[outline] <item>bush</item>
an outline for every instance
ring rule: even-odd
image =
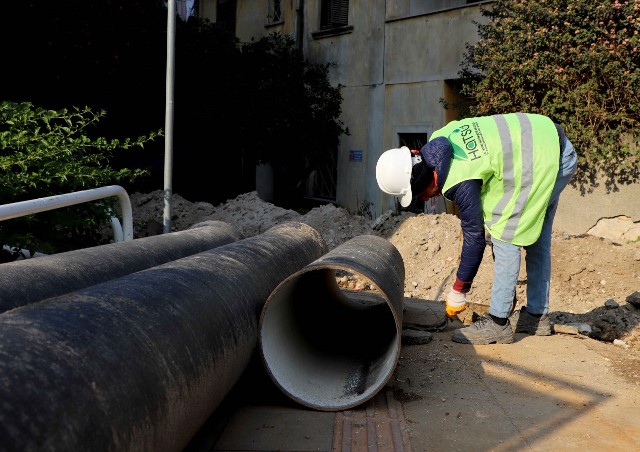
[[[139,147],[161,135],[161,131],[133,139],[107,139],[103,137],[90,138],[89,132],[106,113],[102,111],[95,113],[89,107],[55,110],[49,110],[37,107],[27,102],[18,103],[5,101],[0,104],[0,205],[132,181],[146,175],[145,171],[137,169],[114,169],[108,164],[114,151]],[[0,222],[0,246],[5,244],[43,253],[52,253],[96,245],[103,241],[99,233],[100,227],[109,221],[108,211],[113,203],[105,202],[93,204],[86,203]]]
[[[523,0],[497,0],[481,13],[490,20],[486,24],[478,25],[480,39],[477,44],[468,46],[461,72],[462,92],[470,101],[468,115],[481,115],[518,111],[546,114],[563,126],[579,154],[579,170],[574,181],[584,189],[596,184],[597,177],[604,173],[607,187],[613,189],[620,183],[629,183],[638,179],[640,168],[640,37],[639,3],[635,2],[576,0],[548,0],[542,3]]]
[[[341,86],[333,87],[328,80],[329,64],[313,64],[306,60],[291,37],[276,33],[242,45],[241,69],[239,74],[242,94],[245,100],[239,136],[252,138],[237,144],[247,161],[252,163],[271,163],[274,170],[274,203],[290,209],[300,202],[303,195],[303,183],[312,171],[320,171],[328,167],[335,168],[334,162],[340,135],[350,133],[340,120],[342,96]]]
[[[344,131],[337,119],[340,113],[340,92],[327,83],[327,66],[306,63],[291,38],[275,35],[244,45],[225,29],[209,21],[191,17],[186,21],[176,19],[174,108],[172,142],[172,191],[194,201],[218,203],[255,189],[255,161],[258,149],[273,153],[278,161],[280,194],[287,195],[299,192],[300,182],[314,166],[336,169],[325,163],[335,156],[339,134]],[[0,18],[0,38],[9,43],[2,54],[7,65],[0,88],[0,101],[27,102],[49,109],[57,109],[72,105],[88,105],[95,111],[104,110],[110,113],[97,124],[96,135],[115,137],[137,136],[164,126],[166,110],[166,75],[167,9],[164,0],[71,0],[55,3],[44,0],[8,2]],[[164,142],[156,141],[147,144],[142,152],[112,156],[111,165],[115,168],[147,168],[151,175],[126,187],[130,191],[149,192],[164,186]]]

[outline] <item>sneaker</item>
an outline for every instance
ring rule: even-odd
[[[510,320],[514,333],[526,333],[532,335],[548,336],[552,334],[552,328],[551,323],[547,314],[545,314],[538,318],[528,313],[525,308],[521,308],[520,310],[516,311],[510,316]]]
[[[502,344],[512,343],[514,339],[512,328],[509,321],[503,326],[496,324],[489,315],[483,315],[475,322],[470,326],[456,330],[452,335],[452,340],[459,343],[480,345],[497,343]]]

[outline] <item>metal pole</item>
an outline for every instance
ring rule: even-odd
[[[171,232],[171,219],[170,204],[172,192],[172,178],[173,144],[174,86],[174,77],[175,69],[174,65],[175,55],[175,31],[176,9],[176,0],[168,0],[167,35],[167,58],[166,81],[166,98],[165,121],[165,153],[164,176],[164,200],[163,223],[163,232],[167,233]]]

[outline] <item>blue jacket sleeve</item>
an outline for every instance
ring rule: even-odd
[[[454,289],[464,293],[468,292],[481,264],[486,244],[483,217],[480,196],[482,184],[481,180],[468,180],[460,183],[448,189],[444,195],[457,205],[459,211],[463,236],[463,242],[459,265]]]

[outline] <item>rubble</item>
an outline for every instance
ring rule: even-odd
[[[386,212],[376,219],[350,214],[346,209],[327,204],[302,213],[281,208],[260,199],[256,192],[248,192],[217,206],[202,202],[190,202],[173,193],[171,206],[172,230],[181,230],[203,220],[218,220],[237,225],[246,236],[258,234],[277,224],[288,221],[303,221],[316,229],[332,249],[358,235],[370,234],[385,237],[393,243],[402,255],[405,267],[405,297],[419,303],[429,302],[443,304],[445,294],[455,277],[462,241],[459,219],[451,214],[423,214]],[[612,240],[610,232],[601,226],[590,234],[573,235],[554,229],[552,251],[552,273],[550,295],[550,317],[560,330],[577,328],[578,334],[604,342],[622,341],[632,349],[640,350],[640,241]],[[147,194],[134,193],[130,196],[133,211],[134,231],[137,237],[162,232],[163,190]],[[490,301],[493,274],[491,248],[487,246],[481,266],[468,297],[471,308],[467,314],[470,322],[473,313],[486,310]],[[516,292],[518,309],[526,304],[526,266],[523,253],[520,275]],[[371,290],[348,276],[345,287],[354,290]],[[624,234],[629,234],[630,227],[624,228]]]

